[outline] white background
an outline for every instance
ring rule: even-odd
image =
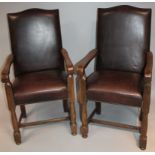
[[[109,128],[97,126],[90,126],[90,131],[89,136],[86,140],[82,139],[79,133],[76,137],[71,136],[69,132],[69,124],[66,123],[53,125],[49,125],[40,127],[36,127],[29,129],[24,129],[24,132],[22,132],[22,143],[19,147],[15,145],[12,137],[12,130],[8,110],[7,110],[5,94],[3,86],[0,86],[0,151],[69,151],[140,151],[138,147],[138,135],[134,134],[130,132],[113,128]],[[151,50],[154,54],[155,48],[155,3],[112,3],[103,2],[101,3],[53,3],[27,3],[21,2],[23,3],[0,3],[0,71],[7,55],[11,52],[10,49],[10,44],[9,40],[8,27],[6,15],[8,13],[16,12],[31,8],[55,9],[59,9],[60,13],[61,32],[62,32],[63,47],[67,49],[71,58],[74,64],[87,54],[91,49],[95,48],[96,19],[97,12],[97,8],[104,8],[119,5],[130,5],[138,7],[152,8],[152,21],[151,44]],[[104,107],[108,109],[112,115],[108,118],[119,120],[132,122],[133,116],[131,116],[133,111],[136,115],[138,112],[133,110],[132,108],[119,106],[119,108],[112,106],[106,105],[102,107],[105,111]],[[151,109],[149,122],[148,143],[147,151],[155,151],[155,137],[154,133],[155,129],[155,119],[154,110],[155,106],[153,104],[155,88],[154,85],[155,77],[153,73],[152,95],[151,102]],[[46,116],[51,116],[48,112],[50,113],[55,108],[61,107],[61,104],[53,104],[51,108],[51,103],[47,103],[46,106],[40,104],[33,106],[28,109],[30,113],[34,119],[39,119],[46,118]],[[88,67],[88,72],[91,72],[93,63]],[[35,109],[37,108],[35,115],[32,114],[31,110]],[[80,122],[78,117],[78,127],[80,126]],[[106,110],[105,113],[110,114]],[[78,108],[77,102],[76,107]]]

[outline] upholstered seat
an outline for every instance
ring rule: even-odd
[[[153,61],[153,55],[150,49],[150,40],[151,18],[151,9],[140,8],[129,6],[124,5],[108,8],[98,8],[97,21],[97,30],[96,45],[95,49],[89,52],[83,59],[78,62],[75,66],[77,73],[77,80],[78,100],[80,104],[80,112],[82,124],[81,129],[81,134],[85,139],[88,135],[88,122],[96,123],[118,127],[133,129],[140,131],[140,138],[139,145],[141,149],[145,149],[147,140],[147,119],[149,111],[151,90],[152,71]],[[101,114],[101,103],[104,102],[115,104],[127,105],[137,107],[139,107],[141,111],[139,117],[141,122],[139,126],[134,126],[131,124],[123,124],[116,122],[111,122],[104,120],[99,120],[92,117],[96,114]],[[89,76],[86,75],[86,68],[93,58],[95,59],[94,72]],[[87,116],[87,100],[95,101],[95,108],[89,116]]]
[[[62,46],[61,31],[60,27],[59,14],[59,10],[52,10],[34,9],[36,8],[22,11],[23,12],[10,13],[7,15],[10,34],[11,48],[11,54],[7,58],[4,67],[2,71],[1,81],[4,83],[5,87],[8,104],[8,107],[11,113],[12,123],[14,131],[14,139],[17,145],[21,143],[21,139],[20,128],[23,127],[44,124],[46,123],[70,120],[71,132],[73,135],[77,135],[76,116],[74,102],[74,93],[73,76],[74,70],[73,65],[69,57],[68,53]],[[49,101],[50,100],[62,100],[63,104],[64,112],[68,113],[67,117],[52,118],[52,119],[37,121],[23,123],[21,119],[26,118],[26,105],[39,102]],[[13,63],[14,69],[15,80],[12,82],[9,77],[10,69]],[[16,106],[20,107],[21,111],[21,114],[18,120],[16,113]]]
[[[50,70],[52,71],[47,71],[33,72],[31,73],[18,76],[13,83],[13,90],[16,103],[17,104],[31,103],[34,102],[51,100],[62,99],[62,98],[67,99],[67,83],[66,78],[67,80],[66,73],[55,70],[56,71]]]
[[[95,100],[99,101],[110,102],[128,105],[139,106],[141,105],[142,101],[141,82],[141,77],[139,74],[130,72],[112,71],[102,71],[98,72],[95,72],[90,75],[87,80],[87,98],[90,100]]]

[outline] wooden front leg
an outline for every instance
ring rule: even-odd
[[[81,91],[80,89],[81,93],[80,92],[81,96],[81,113],[82,125],[80,130],[83,138],[87,138],[88,134],[88,128],[87,113],[87,108],[86,93],[86,78],[87,77],[83,76],[80,81],[81,85]]]
[[[16,144],[20,144],[21,142],[21,136],[20,132],[17,118],[15,110],[15,105],[13,97],[13,93],[12,90],[11,85],[8,81],[8,83],[5,83],[5,88],[7,96],[7,99],[9,107],[11,114],[12,125],[14,130],[14,139]]]
[[[144,87],[143,102],[141,114],[141,131],[140,140],[139,144],[141,149],[144,150],[146,149],[147,141],[147,136],[148,120],[148,116],[150,105],[150,101],[151,87],[151,83],[146,83]]]
[[[74,88],[74,84],[73,75],[68,75],[68,83],[69,97],[69,103],[70,107],[69,105],[70,109],[70,119],[71,123],[70,121],[71,127],[71,129],[72,135],[76,135],[77,133],[77,129],[76,118],[75,105],[74,101],[75,103]]]

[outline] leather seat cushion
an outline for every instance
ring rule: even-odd
[[[135,106],[140,106],[142,102],[141,82],[141,78],[140,74],[136,73],[128,72],[116,71],[104,70],[106,71],[101,71],[92,73],[88,78],[87,81],[87,97],[89,100],[102,101],[115,103],[120,104],[130,105]]]
[[[50,71],[44,71],[29,73],[24,74],[17,77],[15,79],[13,83],[13,89],[15,101],[15,104],[25,104],[42,101],[53,100],[59,99],[63,99],[67,98],[67,85],[66,76],[65,72],[54,70]]]

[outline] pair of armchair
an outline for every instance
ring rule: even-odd
[[[76,136],[77,132],[76,115],[74,101],[75,103],[73,74],[77,73],[77,93],[80,110],[80,115],[82,123],[81,130],[81,134],[85,139],[88,135],[88,122],[96,123],[137,130],[140,132],[140,148],[145,150],[147,139],[147,130],[148,116],[150,104],[151,82],[152,76],[153,56],[150,50],[151,9],[145,9],[128,6],[120,6],[116,7],[103,9],[98,9],[97,36],[97,44],[95,49],[88,53],[86,57],[85,57],[74,66],[71,61],[66,50],[62,48],[62,44],[60,28],[59,15],[58,10],[50,10],[32,9],[17,13],[8,14],[12,53],[7,59],[2,72],[2,82],[4,83],[8,102],[8,106],[11,113],[12,122],[14,131],[14,137],[16,144],[21,144],[21,137],[19,128],[29,126],[59,121],[70,120],[72,134]],[[100,120],[93,118],[94,114],[101,114],[101,102],[106,102],[115,104],[119,104],[137,107],[141,109],[139,118],[140,120],[140,125],[136,126]],[[49,120],[26,123],[22,123],[22,119],[26,117],[26,112],[25,105],[31,103],[52,100],[59,100],[63,100],[64,111],[68,113],[68,117],[49,119]],[[85,71],[85,69],[89,63],[95,57],[95,65],[94,72],[87,77]],[[87,101],[89,100],[95,101],[95,108],[88,118],[87,114]],[[14,66],[15,79],[12,83],[9,78],[10,67],[13,62]],[[15,110],[16,106],[20,106],[21,112],[19,120],[17,118]]]

